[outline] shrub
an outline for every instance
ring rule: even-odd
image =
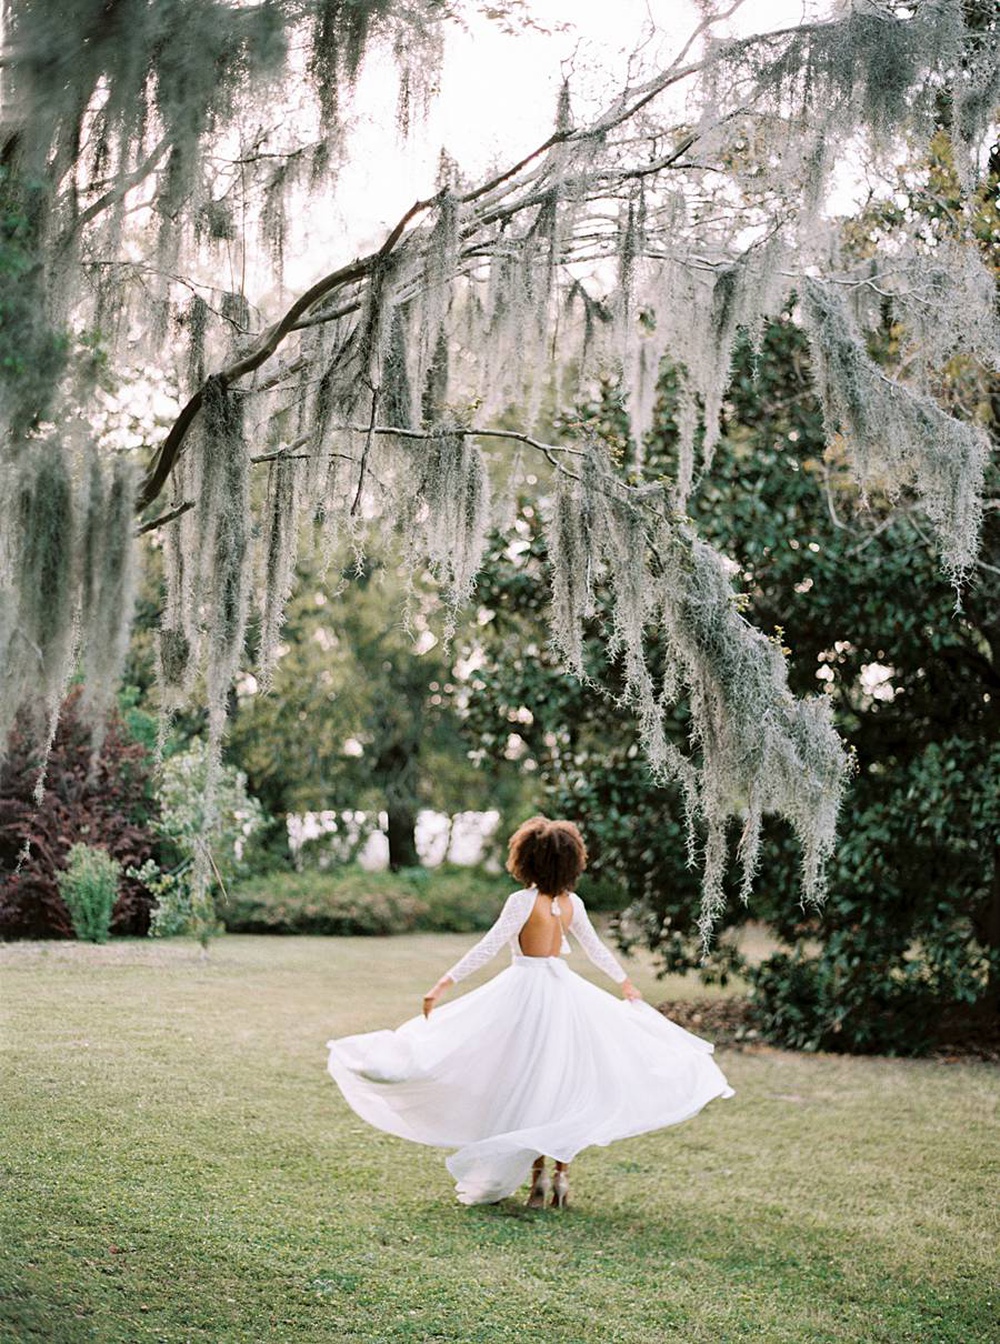
[[[275,874],[245,882],[218,903],[218,913],[228,931],[247,933],[381,935],[419,931],[475,932],[490,927],[512,885],[507,877],[485,874],[477,870],[454,867],[370,873],[351,866],[338,870]]]
[[[67,868],[56,875],[59,891],[71,917],[74,931],[78,939],[98,943],[107,943],[122,866],[103,849],[83,844],[75,844],[69,849]]]
[[[417,928],[422,931],[451,932],[476,932],[489,928],[497,917],[506,898],[517,884],[508,874],[487,873],[483,869],[448,864],[431,869],[415,868],[401,871],[396,876],[412,885],[427,909],[418,919]]]
[[[151,757],[145,746],[130,739],[118,714],[111,712],[100,756],[91,770],[91,729],[79,708],[80,691],[75,689],[65,701],[47,764],[44,796],[40,806],[33,797],[42,757],[36,738],[23,723],[12,734],[0,774],[0,938],[73,938],[73,924],[57,883],[57,874],[65,868],[70,847],[77,842],[100,846],[125,869],[138,869],[151,855],[156,839],[150,827],[158,811],[150,789]],[[127,873],[120,882],[110,930],[115,935],[146,935],[154,897],[141,881]]]
[[[218,903],[219,912],[227,929],[232,932],[293,934],[378,935],[412,931],[425,908],[415,894],[399,885],[399,890],[387,890],[385,881],[364,882],[364,874],[358,873],[339,883],[328,874],[312,871],[256,879],[240,887],[239,891]]]
[[[925,981],[920,964],[866,963],[860,956],[840,958],[830,955],[828,946],[820,956],[779,952],[748,972],[753,986],[752,1007],[754,1019],[764,1037],[775,1044],[794,1049],[913,1055],[922,1054],[933,1042],[941,1008]]]
[[[208,755],[205,743],[195,738],[185,750],[166,759],[157,775],[156,790],[161,812],[154,826],[161,842],[160,862],[150,860],[130,874],[144,883],[157,899],[150,930],[155,936],[196,935],[204,942],[219,929],[211,896],[223,893],[232,881],[245,875],[244,854],[248,842],[263,824],[264,816],[260,803],[248,793],[245,773],[227,765],[220,766],[213,788],[211,816],[207,807]]]

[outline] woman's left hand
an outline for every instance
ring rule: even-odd
[[[644,996],[641,993],[632,983],[628,978],[621,983],[621,990],[623,998],[629,1002],[642,1001]]]

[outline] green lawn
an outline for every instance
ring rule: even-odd
[[[441,1153],[380,1135],[352,1116],[325,1073],[327,1037],[395,1023],[414,1012],[420,994],[470,941],[469,936],[428,934],[386,940],[224,937],[204,960],[190,943],[114,943],[105,947],[23,944],[0,947],[4,1095],[0,1107],[0,1165],[3,1171],[0,1339],[26,1341],[454,1341],[625,1344],[718,1344],[739,1340],[913,1344],[994,1344],[1000,1335],[1000,1286],[997,1275],[999,1070],[986,1065],[799,1056],[772,1051],[719,1056],[738,1094],[681,1127],[585,1153],[574,1166],[574,1208],[565,1214],[527,1212],[518,1201],[469,1209],[456,1204]],[[679,996],[674,982],[650,997]]]

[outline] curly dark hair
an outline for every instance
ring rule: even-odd
[[[536,887],[541,894],[553,896],[571,890],[587,864],[587,852],[581,833],[571,821],[552,820],[540,815],[525,821],[510,838],[507,870],[526,887]]]

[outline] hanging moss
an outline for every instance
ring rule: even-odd
[[[90,499],[84,526],[84,551],[83,596],[81,605],[82,659],[85,692],[83,704],[94,726],[94,755],[98,752],[103,738],[105,719],[118,686],[127,653],[135,596],[134,470],[132,464],[120,457],[114,459],[109,482],[99,470],[92,471]]]
[[[197,239],[212,242],[235,242],[238,236],[231,202],[224,198],[210,199],[204,202],[197,213],[195,227]]]
[[[197,509],[191,508],[163,531],[163,571],[166,591],[159,644],[159,682],[163,712],[161,719],[161,736],[165,736],[171,712],[178,707],[191,689],[201,662],[203,607],[199,569],[202,540]],[[175,506],[198,499],[201,487],[201,463],[196,454],[183,460],[177,475]]]
[[[440,328],[432,359],[429,364],[421,398],[422,421],[425,427],[431,427],[440,423],[445,416],[448,393],[449,363],[449,346],[446,332]]]
[[[349,376],[356,341],[353,333],[336,346],[316,384],[313,406],[312,422],[317,441],[324,444],[328,441],[330,427],[353,402],[358,394]],[[345,394],[345,388],[351,389]]]
[[[978,175],[977,153],[982,136],[987,133],[996,115],[996,109],[1000,102],[1000,44],[997,40],[998,16],[994,0],[972,0],[963,7],[968,32],[963,61],[954,74],[953,104],[954,110],[950,129],[960,181],[972,188]]]
[[[583,623],[593,612],[593,573],[594,553],[588,534],[590,521],[588,503],[577,495],[573,482],[558,478],[554,495],[551,525],[547,533],[547,547],[551,569],[552,600],[549,620],[553,639],[570,670],[580,677],[584,674],[583,653]]]
[[[726,829],[730,817],[744,813],[739,852],[744,874],[743,895],[748,897],[759,854],[761,818],[765,812],[776,812],[789,820],[803,849],[802,888],[806,901],[822,900],[825,862],[832,851],[838,810],[847,772],[847,755],[832,725],[830,704],[823,696],[798,701],[789,691],[784,657],[779,648],[740,616],[724,559],[682,527],[661,536],[660,556],[669,557],[663,593],[663,617],[682,662],[690,703],[695,746],[700,754],[699,804],[708,832],[704,864],[701,933],[707,943],[720,911],[727,858]]]
[[[815,281],[807,282],[803,306],[817,377],[817,387],[830,433],[841,431],[857,478],[863,487],[884,490],[891,496],[912,485],[936,532],[945,566],[956,582],[960,582],[976,556],[981,522],[983,480],[989,445],[983,430],[947,415],[930,397],[914,392],[886,376],[870,359],[842,301],[829,288]]]
[[[790,694],[783,653],[739,614],[725,560],[680,522],[671,522],[660,489],[629,490],[592,451],[574,480],[560,479],[547,532],[553,589],[552,624],[554,638],[573,670],[583,673],[581,626],[593,614],[592,587],[597,573],[613,590],[612,630],[605,632],[610,655],[620,655],[625,679],[623,702],[633,709],[641,727],[644,750],[657,776],[679,782],[686,807],[690,858],[703,866],[703,898],[700,928],[706,947],[721,912],[728,854],[727,829],[734,817],[742,820],[739,857],[743,872],[743,896],[748,899],[758,861],[762,817],[774,811],[790,821],[802,847],[803,898],[816,902],[822,898],[824,866],[834,843],[836,819],[846,773],[846,754],[833,728],[827,699],[797,700]],[[690,754],[686,757],[663,733],[664,710],[683,689],[694,723]],[[658,690],[650,671],[649,634],[653,631],[669,672]]]
[[[924,133],[934,124],[936,85],[927,79],[928,56],[943,69],[953,69],[962,52],[965,36],[962,0],[939,0],[935,3],[914,5],[911,13],[892,14],[889,8],[863,1],[840,5],[832,22],[808,24],[786,33],[780,41],[762,43],[744,39],[718,44],[713,53],[712,115],[727,110],[735,93],[750,87],[758,101],[792,112],[802,106],[840,142],[862,125],[874,148],[883,151],[897,139],[901,127],[917,124]]]
[[[259,590],[261,594],[260,636],[257,665],[263,687],[269,690],[276,660],[278,640],[284,617],[284,608],[293,586],[298,530],[298,474],[295,462],[285,458],[270,465],[263,551]]]
[[[290,191],[298,180],[297,168],[302,165],[298,159],[283,162],[273,173],[265,185],[263,203],[260,215],[260,226],[262,241],[270,256],[276,281],[279,287],[283,286],[284,270],[285,238],[287,230],[286,201]]]
[[[775,238],[760,246],[753,245],[735,259],[712,270],[687,268],[669,260],[645,275],[646,301],[642,311],[626,322],[620,315],[621,339],[624,344],[623,377],[638,460],[642,462],[642,442],[652,426],[659,390],[659,377],[664,356],[673,358],[680,381],[677,412],[679,465],[675,493],[675,507],[683,510],[697,471],[709,472],[720,433],[723,398],[730,379],[732,352],[741,333],[756,334],[767,316],[779,313],[786,298],[788,283],[782,272],[788,257],[782,240]],[[624,313],[625,295],[618,298],[619,314]]]
[[[190,300],[185,318],[188,340],[187,363],[187,378],[189,386],[193,388],[199,387],[204,381],[206,376],[205,343],[209,312],[207,302],[199,295],[194,295]]]
[[[161,685],[169,689],[181,690],[186,688],[191,660],[191,646],[183,629],[165,627],[160,630],[158,643],[159,665],[159,674],[158,679]]]
[[[642,251],[635,200],[628,200],[624,220],[619,219],[620,240],[616,250],[618,271],[617,280],[618,305],[622,324],[627,326],[633,315],[635,296],[636,266]]]
[[[68,342],[46,314],[44,271],[36,264],[36,251],[44,234],[45,202],[39,183],[18,181],[7,165],[0,164],[0,393],[11,442],[17,442],[47,416],[65,366]]]
[[[421,286],[422,297],[419,323],[420,339],[418,373],[418,381],[425,382],[438,359],[441,346],[447,342],[445,324],[449,309],[458,261],[460,216],[457,200],[450,191],[445,191],[438,204],[434,221],[428,235],[424,261],[424,274]]]
[[[449,630],[453,629],[457,611],[470,599],[486,547],[491,510],[489,474],[481,451],[469,436],[450,434],[446,428],[411,448],[395,483],[387,514],[403,540],[409,560],[407,568],[416,571],[426,560],[443,588],[445,601],[450,609]]]
[[[226,699],[242,657],[249,603],[251,559],[250,534],[249,452],[244,438],[241,399],[217,379],[210,379],[206,387],[202,436],[202,479],[197,511],[202,539],[199,582],[204,604],[207,633],[207,680],[210,732],[213,742],[221,739]]]
[[[42,689],[47,704],[58,704],[68,673],[73,646],[76,588],[75,551],[76,535],[72,485],[64,450],[52,439],[39,445],[23,463],[18,489],[16,523],[17,537],[13,550],[19,567],[15,582],[19,600],[17,630],[29,661],[33,666],[34,684]]]
[[[313,29],[310,65],[324,116],[334,122],[339,119],[342,83],[348,90],[356,79],[371,32],[385,17],[390,8],[388,0],[323,0],[317,7]]]
[[[385,425],[412,429],[415,424],[412,385],[410,375],[407,348],[408,341],[407,324],[402,305],[398,305],[393,311],[388,348],[382,370],[381,385],[381,407]],[[426,408],[434,418],[435,407],[442,403],[446,392],[446,388],[434,391],[432,404]],[[447,357],[447,348],[445,343],[443,357]]]
[[[104,534],[105,490],[104,474],[100,458],[95,454],[90,461],[78,527],[80,534],[81,608],[82,621],[86,625],[97,604],[97,597],[102,548],[106,539]]]
[[[881,305],[891,301],[893,322],[901,344],[901,360],[912,372],[907,379],[926,392],[940,370],[956,355],[976,358],[985,368],[1000,366],[1000,315],[997,310],[995,277],[986,266],[974,237],[946,236],[929,244],[918,237],[907,241],[880,277],[879,293],[862,291],[855,315],[865,327],[877,328],[884,315]],[[867,311],[861,306],[867,298]]]

